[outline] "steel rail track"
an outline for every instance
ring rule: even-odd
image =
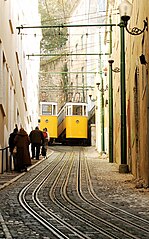
[[[54,166],[52,170],[50,169],[52,164],[53,162],[50,163],[48,167],[44,168],[35,178],[20,191],[18,198],[20,203],[23,208],[39,222],[47,229],[53,233],[57,238],[64,239],[70,239],[62,233],[62,232],[52,225],[52,223],[51,223],[33,209],[29,204],[26,199],[26,195],[28,191],[33,185],[35,183],[39,180],[42,175],[46,175],[45,176],[42,180],[42,184],[46,179],[59,164],[60,161],[58,161],[55,166]],[[65,156],[63,155],[61,159]],[[50,170],[50,173],[49,171]],[[41,210],[41,207],[40,208]]]
[[[64,210],[66,210],[70,213],[72,214],[80,220],[80,219],[86,223],[94,229],[110,238],[119,238],[112,233],[107,231],[107,230],[100,228],[102,227],[97,226],[97,222],[96,224],[92,222],[91,221],[94,219],[98,220],[98,222],[102,222],[103,223],[108,227],[108,226],[112,228],[112,230],[114,229],[118,231],[119,232],[123,233],[123,237],[125,234],[125,239],[126,237],[126,236],[130,238],[138,239],[138,237],[133,235],[130,233],[129,233],[115,225],[106,221],[107,220],[102,219],[88,211],[88,210],[82,208],[82,206],[78,205],[77,202],[72,201],[67,195],[67,193],[66,191],[68,187],[68,182],[72,168],[72,166],[71,165],[69,172],[65,181],[65,183],[63,183],[61,191],[62,197],[66,200],[72,205],[84,213],[84,216],[77,215],[79,214],[78,213],[72,212],[71,208],[70,210],[59,201],[55,197],[55,202],[57,202],[57,205],[61,207],[62,209],[65,208]],[[84,201],[79,191],[80,177],[80,162],[78,168],[77,184],[78,196]],[[88,217],[86,220],[85,218],[85,214],[90,218],[90,222]],[[51,187],[51,191],[55,191],[52,189]],[[53,200],[54,202],[54,198],[53,196]],[[87,203],[90,204],[90,202]]]
[[[53,172],[55,170],[58,168],[59,169],[59,173],[57,174],[60,174],[65,167],[67,162],[67,160],[65,160],[60,170],[59,162],[54,166],[52,170],[50,168],[51,168],[51,164],[43,170],[42,170],[38,176],[22,189],[19,195],[19,201],[23,208],[38,221],[45,227],[53,233],[57,238],[64,239],[68,239],[70,238],[63,233],[55,226],[51,223],[43,216],[42,216],[33,209],[29,204],[25,198],[28,191],[39,179],[43,174],[45,175],[43,179],[41,180],[40,181],[37,186],[32,193],[32,200],[38,208],[38,212],[40,208],[40,210],[46,214],[46,218],[48,216],[53,219],[57,221],[60,225],[66,228],[69,230],[69,234],[76,234],[74,235],[79,237],[77,238],[84,239],[90,239],[83,233],[82,233],[74,227],[71,226],[71,225],[60,218],[54,213],[46,208],[39,200],[38,198],[38,194],[43,185],[49,177]],[[50,172],[48,172],[49,170],[50,169]]]
[[[71,201],[68,197],[66,193],[62,193],[64,194],[65,194],[65,200],[68,200],[72,205],[76,207],[82,211],[86,213],[95,219],[97,219],[103,222],[107,225],[112,227],[112,228],[122,232],[122,233],[130,238],[140,238],[136,235],[132,235],[134,234],[128,232],[124,229],[122,229],[118,226],[116,226],[112,223],[110,223],[96,216],[91,214],[92,213],[87,212],[78,206],[77,205],[75,201],[75,203]],[[97,207],[92,203],[82,196],[82,189],[81,191],[80,186],[78,186],[78,191],[81,198],[86,202],[91,205],[95,208],[101,211],[101,210],[105,212],[111,216],[111,215],[120,220],[123,222],[123,218],[119,216],[117,216],[113,213],[107,210],[103,210],[102,208],[98,207]],[[124,221],[128,223],[127,224],[132,226],[132,225],[138,229],[138,225],[127,220]],[[147,232],[148,232],[148,230],[140,226],[139,225],[139,229],[144,231]],[[58,205],[62,207],[63,209],[64,205],[57,201]],[[80,180],[81,182],[80,178],[78,181],[78,185],[80,185]],[[65,207],[65,210],[69,211],[68,208]],[[66,184],[65,188],[67,188],[68,185]],[[112,238],[114,238],[113,236],[115,235],[111,234],[112,236]],[[81,218],[84,220],[85,220],[85,218]],[[96,201],[97,203],[97,199],[96,197]],[[78,215],[74,215],[77,216],[78,219]],[[80,168],[80,163],[79,166]],[[69,178],[69,173],[68,176]],[[79,175],[78,178],[80,177]],[[147,220],[146,222],[148,223]],[[60,191],[62,192],[62,190]],[[79,174],[80,176],[80,173]],[[92,225],[93,227],[93,224]],[[101,230],[100,231],[101,233]]]
[[[90,168],[84,154],[80,153],[84,150],[82,148],[80,152],[70,154],[65,152],[61,158],[53,161],[43,170],[25,187],[21,191],[19,195],[19,199],[21,206],[54,235],[58,238],[63,239],[67,238],[69,239],[75,235],[78,238],[84,239],[97,238],[108,238],[115,239],[124,238],[143,239],[138,235],[131,233],[120,227],[119,222],[120,220],[120,224],[125,223],[129,226],[137,228],[143,232],[148,233],[149,231],[147,228],[140,226],[140,223],[144,223],[147,226],[149,222],[146,220],[105,202],[97,196],[94,190]],[[52,179],[52,181],[49,193],[49,197],[53,204],[47,207],[40,200],[40,192],[42,192],[44,185],[49,183]],[[32,190],[32,194],[31,198],[34,203],[34,207],[30,206],[30,202],[26,198],[26,194]],[[70,186],[75,188],[76,198],[69,191]],[[77,221],[77,225],[82,225],[86,225],[86,230],[84,233],[84,228],[80,226],[80,230],[76,228],[75,223]],[[105,219],[102,214],[113,218],[111,223]],[[49,222],[50,218],[57,222],[57,226]],[[68,215],[69,222],[66,222],[66,218],[64,218],[63,213]],[[61,210],[60,215],[57,215],[57,210]],[[140,220],[136,223],[130,220]],[[73,185],[69,184],[73,180]],[[69,219],[73,217],[73,222]],[[115,210],[114,214],[111,210]],[[56,206],[58,209],[54,210]],[[128,217],[129,215],[129,219],[125,219]]]
[[[57,206],[61,207],[61,209],[66,211],[68,212],[79,220],[85,223],[89,226],[93,228],[95,230],[99,232],[103,235],[104,235],[109,238],[120,238],[111,233],[110,233],[104,230],[92,222],[91,223],[91,219],[89,222],[89,219],[79,215],[79,212],[75,213],[76,210],[74,210],[74,212],[65,205],[62,203],[55,197],[54,192],[55,192],[54,187],[55,187],[57,183],[55,179],[55,185],[52,186],[50,190],[50,197],[54,203],[55,202],[57,205]],[[105,223],[105,221],[88,212],[87,210],[82,209],[82,207],[81,207],[72,201],[67,197],[66,191],[68,180],[70,176],[70,173],[72,169],[72,163],[70,166],[69,172],[67,174],[67,179],[63,181],[63,183],[61,189],[61,194],[62,198],[66,201],[67,200],[72,205],[81,211],[82,211],[88,215],[86,216],[92,216],[92,218],[97,219]],[[118,230],[118,229],[120,230],[118,227],[114,227]],[[106,226],[108,223],[106,221]],[[112,226],[110,225],[114,226],[111,224],[108,225]],[[132,238],[136,238],[138,237],[134,237]],[[125,232],[121,230],[122,231],[123,233]],[[127,233],[126,231],[125,236]],[[57,179],[58,181],[58,178]],[[113,230],[113,227],[112,228]]]
[[[91,227],[95,230],[99,232],[107,237],[112,239],[113,238],[118,238],[112,236],[108,233],[106,233],[101,229],[91,222],[90,222],[86,219],[80,215],[79,216],[79,212],[72,211],[72,209],[69,209],[68,206],[62,203],[56,198],[55,193],[55,187],[57,187],[57,185],[60,175],[61,177],[61,172],[60,172],[51,188],[50,189],[49,195],[51,200],[59,207],[64,211],[65,211],[74,217],[78,220],[86,224]],[[72,202],[74,201],[69,201],[71,200],[67,197],[66,190],[68,179],[69,179],[71,170],[72,170],[74,158],[73,158],[70,163],[69,171],[68,171],[66,176],[65,179],[64,179],[60,190],[62,198],[66,201],[70,203],[78,209],[82,211],[82,208],[78,206],[76,206],[78,205]],[[84,234],[83,233],[84,238],[90,238],[92,237],[88,237]]]
[[[65,226],[71,233],[75,234],[75,236],[77,236],[81,239],[89,239],[88,235],[87,237],[84,233],[82,233],[74,227],[72,226],[68,223],[62,219],[58,219],[60,218],[54,213],[51,213],[50,211],[50,215],[51,214],[59,221],[61,225]],[[42,186],[43,186],[43,182],[42,181],[34,191],[33,193],[34,201],[38,207],[40,207],[48,216],[49,214],[49,210],[41,203],[38,197],[39,192]],[[71,162],[73,158],[73,153],[64,163],[60,170],[58,172],[53,183],[51,188],[53,189],[56,184],[56,183],[58,179],[62,173],[62,172],[68,165],[66,164],[71,163]],[[47,180],[48,180],[48,176],[46,179]],[[44,179],[44,184],[45,182],[45,181]],[[68,160],[69,158],[69,162]]]

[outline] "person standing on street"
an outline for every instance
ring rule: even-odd
[[[46,157],[47,150],[49,139],[48,135],[47,128],[44,128],[43,131],[44,140],[44,144],[42,146],[42,151],[41,149],[42,156],[45,156]]]
[[[47,147],[48,146],[49,140],[49,134],[46,127],[45,129],[44,127],[43,131],[44,139],[44,143]]]
[[[40,130],[39,129],[37,126],[35,129],[36,130],[32,130],[29,135],[31,143],[32,159],[34,159],[36,155],[36,160],[39,160],[40,150],[41,145],[45,144],[44,143],[44,139],[43,132]]]
[[[27,167],[31,165],[31,160],[30,156],[29,149],[30,140],[28,135],[26,131],[21,127],[16,136],[15,135],[14,143],[17,148],[16,156],[17,162],[17,171],[21,172],[26,171],[27,171]]]
[[[12,167],[12,161],[13,159],[14,166],[14,170],[17,171],[17,165],[16,154],[13,153],[14,147],[15,147],[14,140],[15,136],[17,135],[18,129],[17,124],[16,126],[11,134],[10,133],[9,140],[9,147],[11,162],[11,169]]]

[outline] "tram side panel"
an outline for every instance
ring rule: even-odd
[[[42,129],[47,128],[50,138],[50,141],[52,141],[58,137],[58,133],[57,129],[58,121],[57,116],[49,116],[43,115],[41,116],[40,117],[40,125],[39,123],[40,130],[44,130]]]
[[[66,129],[66,120],[64,119],[58,126],[58,137],[60,137],[63,133],[64,135],[64,133]]]
[[[87,124],[88,120],[87,117],[83,116],[66,116],[66,138],[76,138],[76,139],[78,138],[87,139],[88,135],[88,128],[87,130],[88,126],[87,127],[88,123]]]
[[[64,138],[65,140],[66,134],[66,121],[65,117],[64,106],[63,108],[58,115],[58,140],[56,140],[60,143],[63,143]]]

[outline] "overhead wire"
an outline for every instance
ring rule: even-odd
[[[109,16],[108,15],[107,13],[106,15],[106,11],[97,11],[99,12],[94,12],[82,14],[75,15],[76,18],[81,17],[82,17],[86,16],[87,18],[86,19],[82,18],[85,20],[86,20],[89,18],[87,17],[94,14],[95,15],[96,14],[97,15],[98,13],[98,16],[94,17],[89,17],[90,20],[93,20],[98,18],[101,17],[101,18]],[[113,14],[113,16],[119,14],[117,9],[113,9],[112,16]],[[53,20],[47,20],[43,21],[43,23],[48,23],[52,21]],[[56,17],[58,18],[54,19],[58,21],[64,19],[60,17]],[[67,18],[70,19],[70,16],[66,17],[65,15],[66,20]],[[104,15],[99,15],[100,14],[102,13],[105,13]],[[70,22],[66,21],[69,23],[73,23],[75,21]],[[114,11],[117,13],[113,13]]]
[[[98,13],[96,12],[94,13],[82,14],[75,17],[82,16],[86,16],[86,14],[88,18],[89,16],[89,15],[93,14],[97,14],[96,15],[99,14],[99,11]],[[101,16],[98,15],[98,17],[94,17],[90,18],[90,20],[93,19],[97,19],[98,18],[99,20],[100,16],[102,18],[108,16],[106,14],[105,15],[101,15]],[[62,0],[63,8],[64,13],[65,13],[63,0]],[[101,11],[100,13],[105,13],[107,12],[105,11]],[[68,22],[71,23],[76,22],[78,21],[70,21],[72,22]],[[49,14],[49,10],[47,5],[47,10]],[[47,3],[47,1],[45,0],[46,5]],[[76,59],[77,62],[79,60],[77,59]],[[81,20],[83,21],[86,19]],[[75,61],[75,60],[74,58],[73,61]],[[60,18],[58,19],[63,19],[61,18]],[[50,22],[50,21],[51,20],[47,21]],[[79,44],[78,48],[80,46]],[[74,33],[73,35],[75,35]],[[88,45],[87,43],[86,45]],[[65,16],[66,18],[66,15]],[[91,49],[91,46],[90,47]]]
[[[99,15],[99,13],[101,14],[102,13],[106,13],[106,11],[98,11],[98,12],[94,12],[82,14],[75,15],[76,18],[81,17],[82,17],[83,19],[81,20],[86,20],[88,19],[88,16],[92,15],[95,14],[93,15],[97,14],[96,15],[98,14],[98,16],[94,17],[89,17],[90,20],[94,20],[98,18],[98,20],[101,16],[101,18],[109,16],[107,14],[103,15]],[[112,15],[113,16],[119,14],[117,9],[113,9],[113,10]],[[43,24],[52,22],[54,21],[50,19],[48,20],[42,21],[42,23],[45,23]],[[50,17],[49,8],[48,10],[47,0],[45,0],[46,6],[47,11]],[[57,18],[53,20],[60,21],[58,20],[63,20],[63,18],[61,17],[55,17]],[[68,20],[67,22],[68,24],[73,23],[78,21],[76,20],[69,22]],[[70,17],[67,17],[65,13],[65,19],[68,19],[66,18],[70,19]],[[87,18],[85,19],[83,18],[85,15],[86,17],[87,15]],[[116,12],[117,13],[113,13],[115,10]]]

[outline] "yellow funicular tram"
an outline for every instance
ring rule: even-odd
[[[78,103],[70,102],[65,104],[58,114],[58,140],[64,144],[70,144],[85,145],[87,144],[88,132],[88,117],[87,104],[85,103]]]
[[[53,143],[54,140],[57,139],[58,135],[57,127],[58,125],[57,108],[57,103],[55,102],[40,102],[40,112],[39,121],[39,126],[40,130],[44,130],[42,129],[47,128],[48,134],[49,132],[50,139],[50,143]]]

